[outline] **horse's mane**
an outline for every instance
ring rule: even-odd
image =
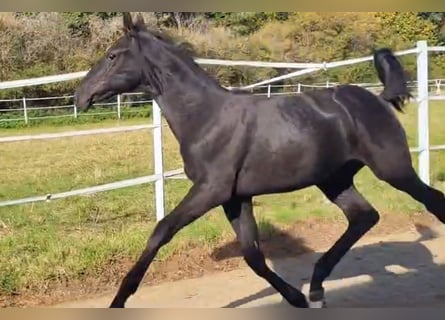
[[[156,29],[152,28],[148,29],[148,27],[145,31],[155,37],[159,40],[175,49],[177,53],[179,53],[182,55],[190,57],[190,58],[196,54],[196,51],[194,47],[190,42],[181,40],[177,37],[173,36],[168,30]]]

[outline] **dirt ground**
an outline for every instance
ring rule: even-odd
[[[357,244],[340,263],[326,283],[328,306],[358,307],[363,306],[377,306],[432,305],[445,304],[445,296],[440,285],[445,283],[445,249],[445,231],[435,218],[427,214],[420,214],[409,217],[403,215],[383,214],[380,223]],[[155,272],[148,272],[141,287],[128,303],[129,307],[248,307],[270,305],[287,305],[269,285],[250,270],[239,255],[239,249],[236,241],[227,241],[213,248],[192,248],[158,264]],[[284,230],[274,229],[271,238],[263,237],[261,244],[270,265],[277,273],[306,293],[314,262],[329,247],[333,244],[344,231],[346,224],[344,220],[311,219],[292,225]],[[133,262],[128,261],[110,268],[101,278],[67,286],[59,285],[38,296],[28,295],[11,297],[0,303],[4,306],[107,307],[120,281]]]

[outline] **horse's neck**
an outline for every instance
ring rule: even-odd
[[[221,110],[224,99],[227,95],[223,90],[213,86],[199,85],[196,81],[180,79],[171,79],[165,91],[155,99],[162,110],[163,115],[166,119],[174,134],[180,144],[194,140],[197,133],[215,120]]]
[[[163,62],[162,67],[157,68],[155,77],[150,80],[154,81],[158,80],[160,84],[158,86],[160,91],[156,98],[163,114],[180,144],[194,139],[202,128],[203,128],[221,111],[221,106],[228,94],[226,91],[198,66],[187,62],[172,54],[167,53],[163,56],[155,56],[154,60],[150,54],[145,57],[152,65],[162,62],[163,59],[172,59],[167,63]]]

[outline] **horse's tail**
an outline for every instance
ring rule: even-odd
[[[402,109],[412,96],[407,86],[406,76],[401,64],[390,49],[384,48],[373,51],[374,67],[376,68],[380,81],[384,84],[384,89],[381,95],[382,98],[390,103],[399,111],[403,111]]]

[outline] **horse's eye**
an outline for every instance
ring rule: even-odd
[[[111,60],[115,59],[116,55],[112,53],[111,52],[108,56],[108,59]]]

